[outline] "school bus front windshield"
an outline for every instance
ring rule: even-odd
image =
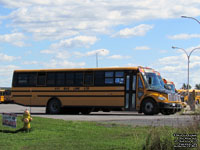
[[[146,83],[148,89],[153,90],[164,89],[163,86],[160,81],[158,77],[155,73],[151,72],[146,72],[148,73],[143,73],[144,79]]]

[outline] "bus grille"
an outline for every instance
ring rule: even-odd
[[[168,100],[171,101],[181,101],[180,95],[175,93],[171,93],[169,94],[168,95]]]

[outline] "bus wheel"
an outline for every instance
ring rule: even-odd
[[[57,114],[61,112],[61,102],[57,99],[53,99],[49,101],[47,105],[46,112],[46,113],[51,114]]]
[[[156,104],[153,100],[149,99],[147,100],[145,100],[142,105],[142,109],[145,115],[151,115],[158,114],[158,109]]]

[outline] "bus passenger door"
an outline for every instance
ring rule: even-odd
[[[136,109],[136,74],[132,74],[131,72],[131,74],[127,74],[126,77],[125,93],[125,110],[127,110],[131,111]]]
[[[139,109],[140,105],[139,101],[140,103],[144,95],[144,86],[142,82],[142,78],[140,74],[137,74],[137,85],[136,90],[137,88],[136,93],[137,93],[136,96],[136,101],[138,102],[137,105],[137,109]]]

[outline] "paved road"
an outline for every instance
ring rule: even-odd
[[[22,114],[25,109],[27,109],[31,110],[32,117],[37,116],[48,118],[61,119],[66,120],[85,121],[89,121],[106,122],[110,122],[118,124],[123,124],[135,126],[144,126],[148,125],[157,126],[162,126],[166,125],[171,126],[183,126],[187,125],[190,126],[190,125],[195,122],[193,120],[198,118],[194,118],[194,116],[184,115],[176,115],[178,114],[165,116],[164,115],[146,116],[142,114],[138,114],[137,112],[110,112],[104,113],[106,112],[96,112],[92,113],[89,115],[70,115],[66,114],[56,115],[46,115],[45,112],[45,108],[43,107],[35,107],[29,108],[31,107],[25,107],[13,104],[0,104],[0,113],[16,113],[20,115]],[[200,120],[200,116],[198,119]]]

